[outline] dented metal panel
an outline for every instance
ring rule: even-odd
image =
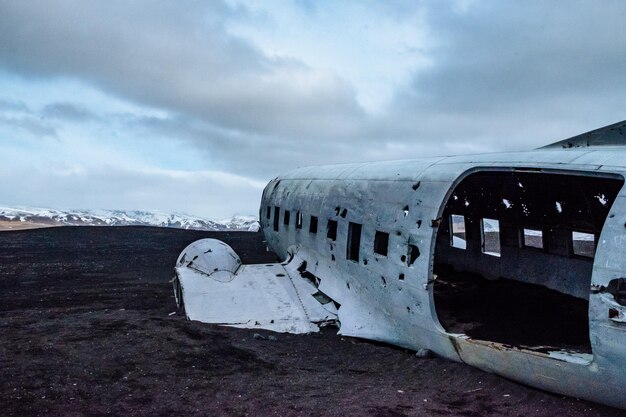
[[[240,265],[239,258],[229,246],[222,242],[214,239],[202,239],[191,244],[182,252],[176,265],[175,293],[183,300],[186,314],[189,319],[232,326],[265,329],[279,332],[306,333],[319,331],[318,324],[336,320],[336,311],[334,305],[322,302],[313,296],[319,291],[312,283],[306,281],[296,269],[279,264],[253,265]],[[203,267],[195,267],[200,262]]]
[[[440,356],[466,363],[542,389],[626,408],[626,307],[621,300],[626,267],[626,192],[621,185],[626,174],[626,143],[611,139],[612,146],[554,147],[534,151],[301,168],[272,179],[263,192],[260,220],[267,245],[287,262],[270,266],[245,266],[232,271],[233,281],[211,280],[183,263],[176,268],[189,318],[251,327],[262,326],[279,331],[315,331],[314,321],[338,320],[340,334],[371,339],[417,350],[429,350]],[[588,350],[565,346],[513,345],[447,331],[440,322],[433,289],[438,278],[434,262],[447,262],[498,283],[515,263],[515,273],[505,279],[517,280],[524,285],[537,286],[588,304]],[[451,238],[444,235],[448,225],[449,201],[467,178],[485,172],[511,177],[519,172],[531,176],[555,176],[575,185],[579,178],[609,182],[616,195],[610,201],[606,195],[584,197],[607,205],[595,221],[567,212],[569,205],[549,199],[550,189],[545,194],[532,194],[533,210],[557,210],[557,214],[527,216],[538,225],[525,224],[524,211],[517,208],[519,215],[499,218],[493,214],[482,216],[500,221],[501,256],[477,249],[477,233],[487,233],[473,226],[480,219],[468,212],[467,248],[448,248]],[[516,242],[514,233],[524,227],[542,227],[547,244],[532,248],[524,246],[522,235]],[[573,251],[572,234],[578,230],[594,237],[592,254],[583,256]],[[453,250],[476,251],[464,265],[455,259]],[[548,266],[570,269],[569,274],[541,277]],[[493,198],[476,187],[465,190],[476,200]],[[518,194],[522,200],[501,202],[503,211],[513,204],[522,204],[527,197],[522,189]],[[497,275],[479,267],[482,258],[496,266]],[[294,291],[279,286],[276,275],[284,274]],[[267,319],[277,312],[283,323],[292,323],[281,327]],[[567,196],[570,206],[576,206],[575,186]],[[232,306],[240,306],[243,299],[248,308],[235,315]],[[254,283],[256,296],[264,301],[256,304],[248,286]],[[481,207],[486,214],[489,205],[483,201]],[[622,132],[611,125],[611,134]],[[568,276],[579,277],[569,284]],[[559,224],[561,210],[565,219]]]

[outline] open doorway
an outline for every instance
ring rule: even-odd
[[[447,332],[466,335],[471,338],[499,343],[537,351],[566,350],[572,352],[591,353],[588,322],[588,303],[595,246],[611,206],[624,182],[622,178],[617,176],[541,170],[511,170],[476,171],[463,179],[455,188],[445,206],[436,242],[433,272],[435,276],[434,301],[439,322]]]

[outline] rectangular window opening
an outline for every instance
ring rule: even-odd
[[[523,228],[523,243],[524,247],[528,247],[532,248],[543,249],[544,245],[543,244],[543,234],[542,230]]]
[[[271,208],[272,207],[268,206],[266,208],[266,218],[269,220],[271,217]]]
[[[330,240],[335,241],[337,236],[337,221],[335,220],[328,220],[327,229],[327,238],[332,239]]]
[[[481,233],[482,253],[487,255],[499,257],[501,256],[500,238],[500,232],[499,221],[495,219],[483,218],[481,221]]]
[[[280,212],[280,208],[278,207],[274,207],[273,229],[276,232],[278,232],[279,228],[279,222]]]
[[[283,221],[284,225],[288,226],[290,222],[290,212],[289,210],[285,210],[284,215]]]
[[[576,231],[572,231],[572,250],[574,255],[586,257],[593,258],[595,253],[595,239],[594,234],[590,233]]]
[[[389,234],[384,232],[376,231],[374,241],[374,252],[387,257],[388,251]]]
[[[315,216],[311,216],[310,220],[309,231],[310,233],[315,234],[317,233],[318,225],[318,218]]]
[[[361,235],[362,225],[360,224],[350,222],[349,224],[347,241],[346,256],[347,259],[357,262],[359,261],[359,256]]]
[[[450,246],[461,249],[467,249],[466,237],[465,216],[452,214],[450,217]]]
[[[303,216],[301,212],[297,210],[296,215],[296,229],[302,229],[303,221]]]

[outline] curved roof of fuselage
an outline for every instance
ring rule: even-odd
[[[312,166],[297,168],[280,175],[277,179],[286,180],[336,180],[340,179],[361,180],[400,180],[411,181],[419,177],[422,172],[434,165],[457,165],[483,167],[513,167],[594,170],[626,172],[626,146],[562,149],[554,149],[546,148],[528,151],[478,154],[442,157],[435,157],[419,159],[345,164]]]

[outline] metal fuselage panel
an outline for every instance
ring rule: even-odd
[[[527,384],[551,391],[626,408],[626,324],[608,320],[607,308],[616,308],[602,291],[590,295],[589,323],[593,357],[592,361],[578,361],[467,338],[461,335],[448,334],[439,323],[433,302],[432,279],[437,230],[445,204],[456,185],[472,172],[483,170],[542,169],[595,175],[625,175],[626,148],[611,148],[602,150],[552,150],[378,163],[310,167],[292,171],[271,181],[264,190],[260,211],[260,221],[269,248],[283,258],[295,251],[306,263],[306,270],[319,279],[319,289],[340,305],[341,334],[371,339],[413,349],[428,349],[443,357],[464,362]],[[622,189],[612,207],[598,241],[592,275],[592,287],[604,287],[610,280],[626,276],[626,192]],[[381,234],[388,236],[385,254],[378,253],[373,243]],[[359,230],[358,255],[350,248],[349,239],[355,230]],[[285,225],[285,213],[288,209],[289,215]]]

